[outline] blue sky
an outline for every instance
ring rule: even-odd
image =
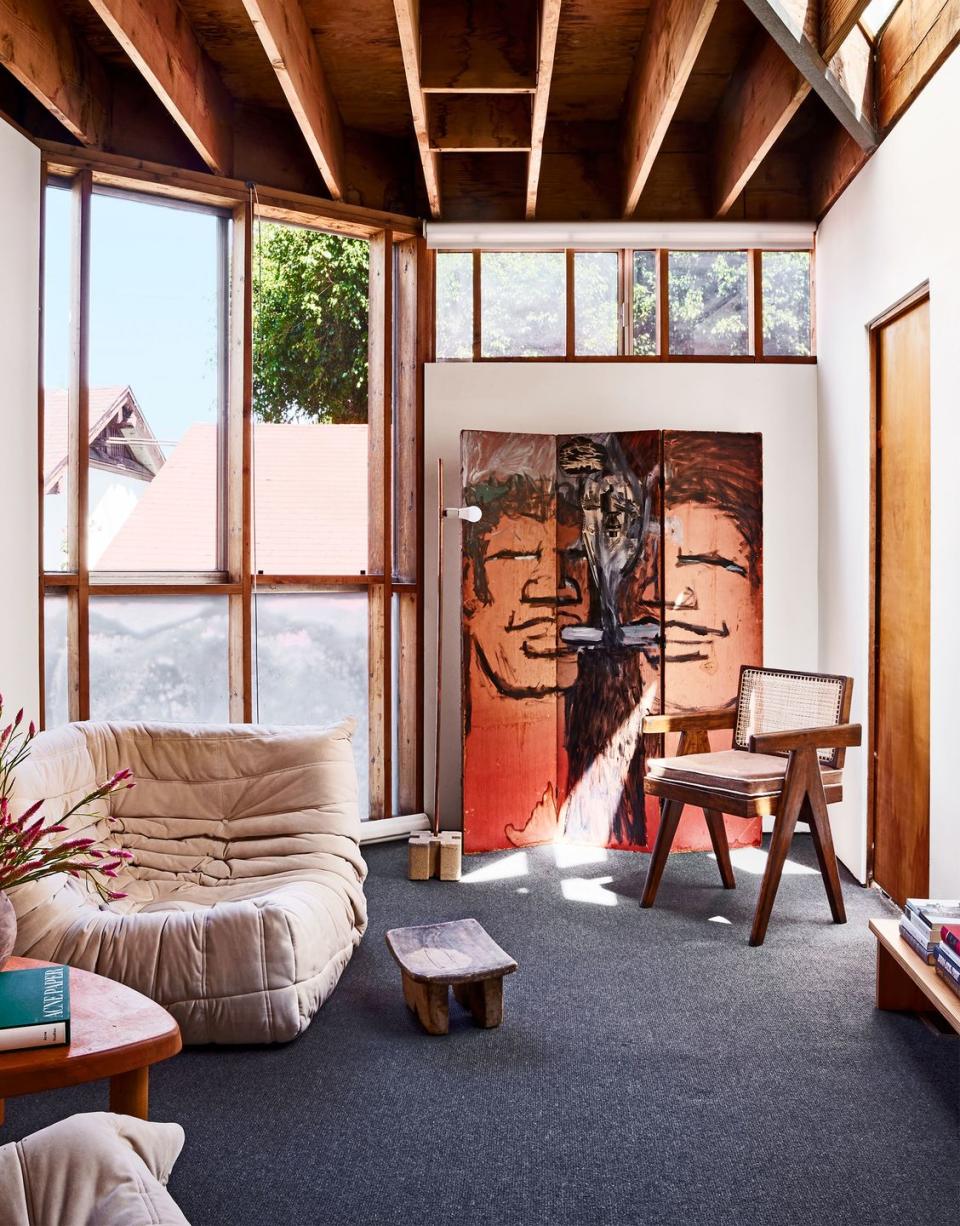
[[[94,195],[92,209],[89,379],[91,386],[130,383],[155,434],[162,440],[177,441],[193,421],[215,421],[217,394],[217,218],[207,214],[104,195]],[[44,382],[49,387],[65,387],[68,381],[71,198],[67,191],[50,188],[47,193],[44,359]]]

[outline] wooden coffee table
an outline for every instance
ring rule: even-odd
[[[146,1119],[148,1112],[148,1066],[177,1054],[182,1046],[178,1024],[165,1009],[133,989],[93,973],[70,968],[71,1041],[69,1045],[0,1053],[0,1125],[3,1121],[4,1098],[110,1078],[109,1110]],[[4,971],[48,966],[54,964],[25,958],[10,957]]]

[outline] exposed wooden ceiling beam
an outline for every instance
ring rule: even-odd
[[[98,60],[72,33],[54,0],[0,0],[0,61],[24,87],[78,139],[87,145],[101,145],[105,141],[109,118],[109,94],[104,74]]]
[[[852,96],[844,84],[845,66],[849,60],[861,61],[863,57],[853,43],[865,42],[865,37],[858,27],[853,30],[840,52],[827,64],[810,34],[808,24],[797,21],[797,15],[779,0],[743,0],[785,54],[808,81],[811,87],[863,150],[872,151],[878,143],[878,135],[873,120],[870,96]],[[869,65],[869,53],[865,61]]]
[[[556,48],[561,0],[542,0],[539,19],[539,44],[536,91],[533,97],[532,115],[531,146],[528,156],[525,207],[525,218],[532,219],[535,215],[543,149],[543,143]]]
[[[216,173],[229,174],[232,170],[232,103],[212,62],[199,44],[187,19],[175,0],[93,0],[91,5],[110,30],[209,168]]]
[[[814,217],[819,221],[865,163],[869,156],[853,139],[847,132],[834,126],[832,131],[825,140],[818,143],[811,169],[811,206]]]
[[[726,215],[810,91],[810,83],[765,33],[759,32],[760,37],[730,82],[720,106],[716,142],[714,207],[718,218]]]
[[[822,58],[828,63],[838,51],[854,28],[870,0],[820,0],[818,31],[819,47]]]
[[[697,57],[719,0],[653,0],[635,60],[627,95],[623,117],[625,135],[624,216],[633,214]]]
[[[960,0],[951,0],[933,5],[913,0],[902,0],[881,33],[877,50],[877,90],[879,121],[882,130],[886,131],[900,116],[947,57],[960,43]]]
[[[425,95],[421,83],[420,32],[420,0],[394,0],[394,4],[415,133],[423,171],[428,206],[433,217],[440,217],[440,189],[439,156],[430,146]]]
[[[287,100],[320,171],[332,199],[339,200],[344,196],[343,133],[340,112],[331,90],[311,30],[298,0],[242,0],[270,61]]]

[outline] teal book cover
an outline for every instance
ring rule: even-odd
[[[0,1050],[69,1042],[70,1032],[69,967],[60,965],[0,972]],[[17,1042],[18,1037],[28,1041]]]

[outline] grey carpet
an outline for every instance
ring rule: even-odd
[[[796,871],[784,877],[765,946],[751,950],[746,941],[760,877],[739,869],[737,891],[719,889],[715,863],[705,855],[672,856],[655,910],[637,906],[647,857],[611,852],[604,862],[559,867],[552,847],[508,862],[525,875],[450,883],[408,883],[402,844],[368,848],[370,928],[334,995],[302,1038],[280,1049],[194,1049],[153,1070],[152,1115],[184,1124],[188,1140],[170,1186],[194,1226],[498,1224],[703,1224],[914,1223],[956,1220],[960,1197],[957,1157],[960,1041],[936,1034],[915,1016],[878,1013],[873,1007],[874,951],[866,920],[884,909],[881,899],[844,878],[849,924],[833,926],[819,876]],[[481,1032],[452,1004],[452,1033],[444,1039],[423,1035],[403,1004],[398,971],[383,942],[389,926],[475,915],[521,965],[506,983],[504,1025]],[[104,1108],[102,1085],[11,1100],[2,1140],[14,1139],[74,1111]],[[808,838],[797,837],[792,862],[799,869],[814,864]],[[495,854],[465,861],[470,874],[510,860]]]

